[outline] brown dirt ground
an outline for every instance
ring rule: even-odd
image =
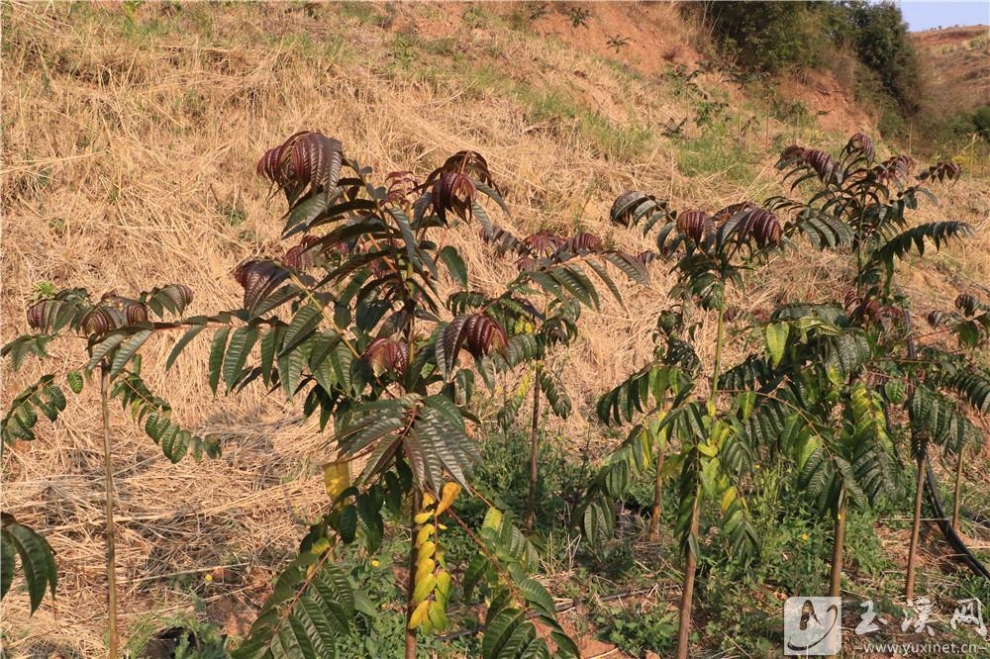
[[[940,100],[941,110],[971,111],[982,105],[990,105],[990,26],[971,26],[911,33],[918,52],[925,61],[925,83],[931,96]]]

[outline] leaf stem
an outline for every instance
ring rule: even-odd
[[[530,443],[530,478],[525,520],[525,528],[527,532],[532,531],[534,525],[537,490],[538,472],[539,424],[541,381],[542,367],[538,366],[535,375]]]
[[[964,443],[960,446],[958,455],[955,474],[954,495],[952,522],[952,527],[957,530],[959,529],[958,523],[960,510],[961,498],[961,480],[963,467],[965,448],[966,448]]]
[[[699,507],[700,483],[696,483],[693,502],[687,547],[687,562],[685,570],[684,585],[680,606],[679,617],[677,659],[688,659],[689,653],[690,636],[694,585],[697,569],[697,556],[694,549],[696,545],[695,541],[698,532],[700,512]]]
[[[414,487],[411,496],[411,508],[409,521],[410,539],[409,568],[407,582],[407,604],[405,638],[404,659],[416,659],[417,635],[417,630],[410,625],[415,606],[413,599],[415,588],[415,576],[417,568],[417,549],[415,540],[420,525],[414,521],[421,507],[421,493]]]
[[[905,599],[909,601],[914,599],[915,591],[916,574],[923,494],[924,489],[925,463],[927,455],[927,440],[922,439],[916,458],[918,472],[917,476],[911,537],[909,551],[905,589]]]
[[[830,582],[829,597],[839,597],[841,593],[841,579],[843,563],[843,555],[846,518],[848,513],[845,488],[843,485],[839,495],[839,503],[834,525],[834,532],[832,562],[830,574]]]
[[[721,369],[722,351],[724,339],[724,314],[725,304],[723,299],[718,308],[716,346],[715,359],[711,387],[711,398],[714,400],[718,392],[718,383]]]
[[[100,366],[101,377],[100,381],[102,426],[103,430],[105,474],[105,498],[107,549],[106,555],[108,590],[108,629],[109,645],[108,658],[114,659],[118,656],[119,638],[117,627],[117,606],[114,513],[113,497],[114,489],[109,420],[109,364],[104,360]]]

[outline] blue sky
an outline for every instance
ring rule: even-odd
[[[905,20],[910,27],[910,31],[918,31],[940,26],[947,27],[954,25],[990,25],[990,0],[954,0],[941,2],[934,0],[900,0],[896,3],[900,8]]]

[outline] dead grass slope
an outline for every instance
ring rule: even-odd
[[[692,124],[700,98],[671,73],[674,63],[693,64],[689,43],[672,37],[655,46],[644,22],[613,55],[564,31],[556,39],[506,10],[469,5],[266,5],[144,4],[138,7],[4,3],[2,17],[2,341],[26,330],[23,312],[38,282],[123,293],[178,280],[198,293],[192,312],[206,313],[237,304],[239,291],[230,274],[238,262],[251,255],[280,253],[277,218],[281,209],[252,171],[262,151],[299,129],[319,129],[342,139],[349,154],[383,174],[400,168],[425,173],[457,149],[482,151],[507,189],[513,230],[585,228],[635,252],[646,246],[634,236],[608,228],[605,218],[613,197],[631,186],[671,199],[675,207],[714,207],[779,191],[769,151],[794,138],[837,146],[842,137],[773,122],[743,129],[758,108],[711,71],[693,79],[707,94],[736,101],[714,136]],[[119,507],[118,565],[126,629],[204,601],[207,615],[237,635],[266,591],[269,579],[292,553],[306,520],[315,517],[323,502],[319,465],[328,458],[327,440],[301,419],[300,409],[256,391],[234,400],[214,399],[204,378],[208,346],[195,343],[167,377],[159,372],[169,345],[149,344],[144,365],[151,384],[171,400],[182,423],[224,436],[223,459],[172,466],[119,409],[112,424]],[[100,447],[94,387],[89,386],[55,427],[41,425],[37,441],[4,451],[2,508],[44,531],[59,555],[59,599],[28,620],[24,595],[15,592],[4,601],[3,626],[9,656],[98,656],[105,626]],[[665,267],[657,265],[653,289],[629,290],[623,307],[613,302],[586,318],[587,336],[561,360],[572,396],[584,412],[598,394],[651,355],[652,318],[664,302]],[[960,183],[937,212],[976,223],[981,233],[975,242],[937,256],[937,269],[917,272],[918,311],[948,300],[957,281],[990,281],[986,181]],[[768,305],[776,294],[831,296],[841,259],[785,256],[754,281],[739,303],[750,308]],[[453,236],[465,251],[478,285],[494,287],[511,272],[476,247],[473,230]],[[579,416],[558,431],[561,442],[583,445],[587,436],[601,453],[608,442]],[[49,365],[33,362],[17,373],[3,366],[3,405]],[[79,344],[55,348],[50,365],[80,366]],[[684,137],[665,137],[662,127],[688,118]],[[667,11],[637,2],[608,12]],[[655,61],[653,47],[665,62],[643,72],[632,59]]]
[[[966,26],[913,32],[911,36],[923,62],[922,69],[925,73],[926,92],[933,99],[938,99],[938,107],[942,112],[959,113],[971,112],[981,105],[990,105],[990,26]]]

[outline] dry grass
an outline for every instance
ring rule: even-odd
[[[383,174],[400,168],[426,172],[457,149],[481,150],[508,188],[514,230],[587,228],[634,252],[646,247],[643,239],[605,226],[610,201],[625,188],[637,187],[671,199],[674,206],[716,208],[743,198],[761,198],[778,189],[768,155],[753,183],[743,188],[719,174],[689,180],[676,169],[676,145],[652,132],[641,146],[617,156],[580,122],[588,111],[604,118],[605,136],[634,124],[654,128],[691,111],[684,100],[670,97],[664,78],[621,73],[605,59],[528,31],[510,31],[505,13],[492,8],[490,23],[462,31],[453,46],[430,32],[438,14],[458,26],[463,6],[346,7],[327,5],[208,6],[192,3],[124,7],[4,3],[3,13],[3,177],[2,341],[26,330],[23,313],[36,282],[123,293],[178,280],[197,291],[193,314],[236,306],[240,292],[229,273],[240,260],[255,254],[278,253],[278,203],[266,201],[267,188],[253,176],[253,164],[262,151],[300,128],[320,129],[342,139],[349,154]],[[325,440],[294,406],[254,390],[234,400],[214,399],[205,381],[207,345],[195,343],[167,377],[159,372],[169,345],[154,342],[145,349],[148,382],[174,404],[179,421],[196,430],[221,433],[225,455],[219,460],[171,465],[119,409],[114,412],[113,432],[118,504],[118,564],[125,629],[148,615],[161,617],[203,598],[209,615],[237,634],[265,592],[268,579],[293,552],[303,527],[324,502],[318,466],[329,457]],[[29,621],[21,592],[4,600],[3,627],[10,656],[97,656],[103,651],[104,599],[101,456],[94,387],[89,386],[55,427],[41,425],[37,441],[4,451],[2,508],[45,532],[58,554],[61,581],[57,605],[47,604]],[[608,301],[599,315],[587,314],[586,337],[560,360],[569,364],[567,386],[583,412],[601,391],[651,355],[651,327],[669,281],[663,265],[654,267],[655,288],[629,291],[624,307]],[[942,270],[924,271],[917,292],[930,284],[940,298],[959,271],[970,281],[990,281],[986,182],[959,184],[942,211],[976,222],[981,232],[974,244],[946,251]],[[830,296],[840,258],[781,257],[738,301],[748,309],[770,305],[782,282],[786,295]],[[513,273],[477,247],[473,229],[454,234],[480,287],[496,287]],[[3,404],[47,368],[80,365],[79,344],[54,348],[52,361],[12,372],[4,365]],[[534,123],[526,91],[541,88],[568,89],[577,117]],[[593,431],[579,415],[559,432],[575,441]],[[493,84],[483,66],[492,65],[507,80]],[[607,5],[614,17],[638,8]],[[204,573],[224,576],[206,584]]]

